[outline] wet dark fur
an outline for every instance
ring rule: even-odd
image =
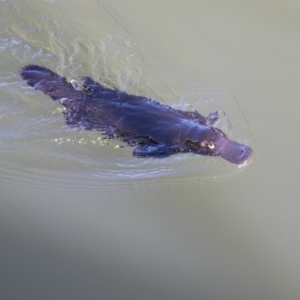
[[[20,74],[27,84],[43,92],[66,107],[65,115],[67,124],[73,127],[82,127],[88,130],[99,130],[110,138],[120,139],[131,145],[137,145],[132,154],[139,157],[144,156],[164,157],[179,152],[192,152],[204,155],[220,156],[233,163],[241,164],[248,160],[252,152],[249,147],[232,141],[220,130],[212,126],[218,118],[217,111],[213,112],[206,118],[196,111],[182,111],[146,98],[128,94],[122,91],[110,89],[94,81],[88,77],[84,77],[82,86],[74,82],[70,82],[46,68],[35,65],[28,65],[21,70]]]

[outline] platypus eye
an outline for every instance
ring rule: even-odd
[[[215,146],[213,142],[212,141],[208,143],[207,147],[212,150],[216,147]]]
[[[203,147],[207,148],[211,150],[215,149],[215,145],[214,142],[210,141],[205,141],[201,142],[201,147]]]

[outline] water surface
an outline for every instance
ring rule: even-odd
[[[299,299],[299,185],[298,181],[299,165],[295,151],[299,148],[297,125],[299,106],[299,7],[294,1],[253,1],[249,3],[230,1],[181,1],[104,0],[84,2],[75,0],[32,1],[2,0],[0,4],[0,208],[0,272],[2,280],[1,296],[5,299],[270,299]],[[132,158],[132,148],[113,140],[107,140],[98,133],[71,129],[65,126],[61,106],[25,84],[19,76],[20,67],[31,63],[43,65],[70,79],[80,80],[80,76],[89,76],[110,86],[123,89],[130,93],[146,96],[180,109],[196,109],[205,115],[216,109],[220,111],[221,119],[217,125],[233,139],[251,146],[255,149],[254,163],[250,167],[240,168],[221,159],[189,155],[177,155],[161,160]]]

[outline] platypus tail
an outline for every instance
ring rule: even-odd
[[[54,100],[72,99],[74,100],[82,98],[82,92],[79,90],[74,88],[72,84],[67,81],[65,77],[62,77],[48,69],[37,65],[29,65],[22,68],[20,74],[25,81],[26,81],[28,85],[34,88],[43,92]]]

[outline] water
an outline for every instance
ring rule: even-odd
[[[2,299],[98,299],[299,299],[299,241],[298,166],[296,151],[298,147],[296,127],[299,89],[298,78],[300,45],[297,39],[300,27],[296,4],[242,3],[214,1],[207,3],[192,0],[188,8],[185,2],[163,1],[91,1],[87,4],[80,1],[16,1],[0,1],[0,191],[0,240],[1,277],[4,282]],[[132,157],[132,148],[114,140],[107,140],[98,133],[68,128],[64,123],[61,106],[43,94],[27,86],[19,76],[20,67],[31,63],[43,65],[68,78],[80,81],[80,76],[89,76],[109,86],[154,99],[180,109],[196,109],[205,115],[216,109],[220,111],[221,119],[216,125],[233,139],[251,146],[255,152],[253,165],[240,168],[221,159],[189,155],[177,155],[164,159],[139,159]]]
[[[62,7],[57,12],[53,2],[28,4],[24,2],[9,4],[4,3],[3,18],[7,18],[7,24],[19,10],[23,13],[20,19],[8,28],[3,28],[2,52],[3,60],[7,65],[7,75],[3,77],[3,92],[8,94],[2,100],[4,113],[2,120],[5,129],[2,136],[8,136],[5,144],[8,166],[3,166],[4,173],[15,168],[17,172],[26,165],[30,165],[38,173],[46,174],[51,169],[57,177],[57,165],[64,165],[64,171],[70,174],[70,181],[73,173],[92,174],[103,179],[113,180],[117,177],[131,180],[149,178],[155,181],[162,179],[202,179],[230,175],[242,169],[218,158],[199,157],[194,155],[178,155],[162,160],[132,158],[132,149],[117,141],[107,141],[98,133],[89,133],[71,130],[63,125],[62,107],[53,103],[39,93],[27,87],[21,82],[18,73],[22,66],[31,63],[45,65],[70,79],[78,79],[84,75],[90,76],[110,86],[119,88],[133,94],[143,95],[166,103],[180,109],[196,109],[207,115],[213,110],[219,110],[221,117],[218,126],[233,138],[251,145],[251,135],[245,119],[237,101],[224,81],[219,79],[215,67],[207,65],[205,60],[198,60],[203,81],[186,73],[180,73],[178,69],[173,69],[175,64],[172,57],[166,60],[171,69],[153,66],[142,51],[137,41],[139,37],[146,35],[141,31],[137,37],[131,27],[122,24],[122,18],[114,17],[114,9],[105,3],[95,3],[93,9],[96,14],[92,28],[99,28],[97,35],[85,30],[82,19],[75,22],[72,10],[65,13],[62,23],[60,18]],[[44,9],[49,6],[49,11]],[[12,100],[7,103],[8,98]]]

